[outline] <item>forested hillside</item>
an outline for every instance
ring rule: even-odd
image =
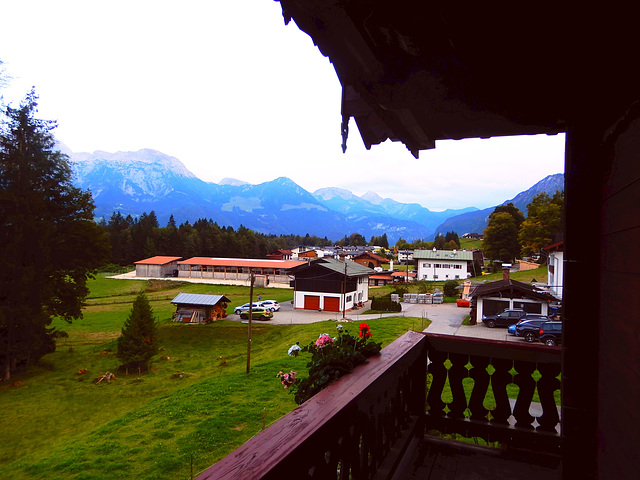
[[[333,243],[325,237],[290,235],[266,235],[257,233],[241,225],[237,228],[220,226],[211,220],[201,219],[191,224],[187,221],[177,226],[172,216],[165,227],[160,227],[155,212],[143,213],[137,220],[129,215],[124,216],[118,212],[114,213],[108,221],[100,224],[111,245],[111,263],[118,265],[129,265],[139,260],[157,255],[165,255],[186,257],[199,256],[245,258],[265,258],[268,253],[281,248],[290,248],[294,245],[310,245],[325,246]]]

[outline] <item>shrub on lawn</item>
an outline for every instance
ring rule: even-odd
[[[371,310],[378,311],[398,312],[402,311],[402,307],[400,303],[391,300],[391,296],[374,297],[376,296],[372,297]]]
[[[454,280],[447,280],[444,284],[443,288],[443,292],[445,297],[453,297],[457,296],[458,293],[456,289],[458,286],[458,282]]]

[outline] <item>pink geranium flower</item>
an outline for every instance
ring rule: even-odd
[[[326,333],[321,335],[320,336],[316,341],[315,343],[316,347],[320,348],[333,344],[334,340],[327,334]]]

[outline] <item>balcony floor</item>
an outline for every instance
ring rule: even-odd
[[[416,440],[413,446],[413,450],[405,458],[399,472],[394,478],[410,480],[491,480],[499,479],[504,480],[512,479],[523,480],[561,480],[561,462],[559,458],[547,455],[530,452],[516,454],[512,454],[492,448],[478,446],[426,436],[422,441]]]

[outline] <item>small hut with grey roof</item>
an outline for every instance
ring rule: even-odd
[[[173,321],[193,323],[209,323],[216,320],[226,318],[226,309],[230,300],[226,297],[222,295],[180,293],[170,302],[176,305],[176,311],[173,316]]]

